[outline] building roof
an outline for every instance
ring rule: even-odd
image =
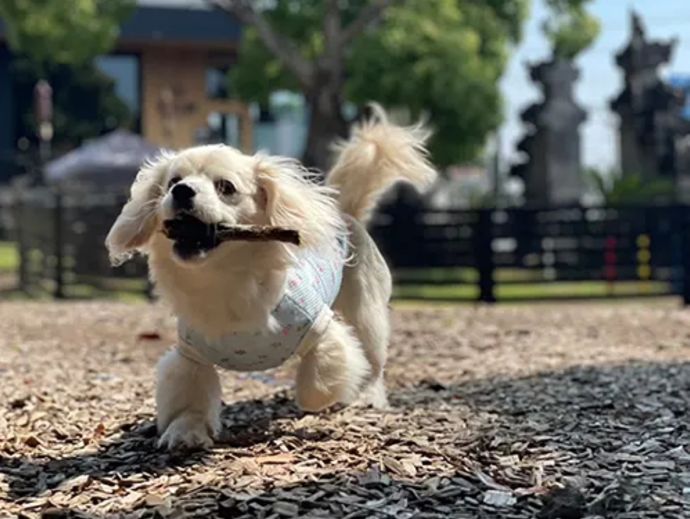
[[[237,44],[241,37],[241,26],[239,22],[228,15],[211,10],[203,0],[139,0],[137,8],[131,17],[122,24],[120,41],[155,42],[161,43],[230,45]]]
[[[203,44],[223,47],[237,44],[241,38],[242,30],[241,24],[229,15],[212,10],[204,0],[137,0],[137,6],[130,18],[122,23],[119,43],[135,42],[140,43],[155,42],[161,44]],[[0,40],[4,39],[5,32],[3,23],[0,18]]]
[[[207,0],[137,0],[136,4],[140,6],[151,7],[177,8],[188,9],[194,9],[209,10],[210,8]]]
[[[51,183],[89,183],[101,186],[130,186],[138,171],[145,161],[155,158],[162,150],[148,142],[138,135],[125,130],[116,130],[108,134],[89,140],[79,147],[58,158],[47,163],[44,168],[46,180]]]

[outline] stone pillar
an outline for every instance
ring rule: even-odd
[[[662,42],[648,40],[641,20],[637,14],[631,13],[631,37],[625,48],[616,55],[616,63],[623,73],[624,79],[624,89],[611,103],[612,110],[618,114],[620,120],[619,139],[620,164],[624,175],[638,175],[649,181],[660,176],[675,177],[677,173],[678,161],[676,149],[676,141],[682,126],[681,113],[684,99],[680,91],[672,88],[659,78],[658,68],[670,61],[676,42],[672,41]]]
[[[534,82],[541,86],[544,100],[527,108],[521,115],[528,133],[517,146],[526,159],[513,167],[511,173],[522,178],[525,185],[525,201],[528,205],[539,206],[571,205],[580,203],[583,191],[579,127],[586,118],[586,114],[575,102],[573,94],[573,85],[580,75],[571,60],[553,59],[530,67],[530,75]]]

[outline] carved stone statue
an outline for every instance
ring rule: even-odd
[[[648,180],[660,177],[676,178],[681,161],[677,148],[682,140],[682,134],[687,132],[687,123],[681,118],[685,95],[659,78],[658,68],[669,62],[676,44],[675,40],[663,42],[647,40],[642,22],[637,14],[631,13],[632,36],[626,47],[616,55],[616,63],[624,73],[624,89],[611,103],[611,108],[620,116],[620,156],[623,175],[639,175]]]
[[[517,146],[526,160],[512,168],[512,174],[522,178],[525,185],[525,202],[529,205],[537,206],[570,205],[579,203],[583,193],[583,186],[579,128],[586,118],[586,113],[576,104],[573,94],[573,86],[579,75],[578,71],[570,60],[556,58],[530,67],[530,74],[533,81],[541,86],[544,100],[527,108],[521,115],[527,129],[527,134]]]

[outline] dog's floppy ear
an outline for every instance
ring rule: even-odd
[[[144,165],[137,175],[131,188],[130,197],[109,232],[105,242],[113,265],[118,265],[128,260],[134,251],[144,246],[149,240],[157,226],[157,207],[156,200],[162,196],[165,191],[162,185],[168,165],[172,159],[174,155],[165,154],[154,161]]]
[[[266,216],[269,225],[296,230],[300,233],[301,246],[309,248],[337,243],[334,238],[346,232],[344,222],[340,214],[334,190],[316,184],[308,172],[296,161],[286,158],[261,156],[258,161],[256,168],[259,204]]]

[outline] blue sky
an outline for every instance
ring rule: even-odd
[[[677,73],[690,74],[690,0],[596,0],[590,4],[590,10],[600,21],[602,30],[596,43],[578,58],[581,76],[576,89],[576,97],[581,106],[588,110],[588,119],[582,128],[582,151],[585,164],[607,169],[616,165],[618,160],[617,135],[617,119],[608,109],[608,103],[622,88],[622,77],[614,62],[614,54],[627,43],[630,33],[629,11],[634,8],[643,18],[649,38],[658,39],[679,38],[673,60],[669,66],[662,70],[662,75]],[[504,161],[510,161],[515,152],[515,145],[522,135],[522,129],[518,115],[523,108],[540,98],[539,92],[529,79],[524,63],[537,61],[550,55],[549,47],[539,28],[548,13],[542,0],[533,0],[533,5],[522,43],[514,54],[501,84],[506,106],[506,120],[501,132],[502,153]]]

